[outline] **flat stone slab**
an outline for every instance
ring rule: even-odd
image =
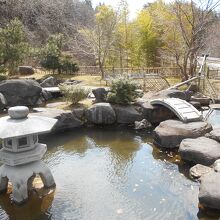
[[[52,108],[35,108],[33,109],[35,113],[28,114],[34,116],[38,116],[52,118],[57,119],[58,121],[54,127],[53,130],[54,131],[69,129],[70,129],[82,126],[83,124],[83,122],[77,118],[73,112],[65,110]]]
[[[220,158],[220,145],[217,141],[204,137],[198,137],[200,138],[192,139],[185,139],[181,142],[179,150],[179,153],[182,159],[188,161],[198,164],[206,165],[208,166],[213,164],[216,160]]]
[[[206,207],[220,210],[220,172],[217,172],[213,171],[206,174],[201,177],[201,182],[199,194],[199,203]]]
[[[212,171],[213,169],[210,167],[199,164],[196,165],[190,168],[190,176],[194,179],[198,179],[203,176],[203,175],[208,173]]]
[[[46,87],[48,88],[43,88],[43,90],[48,92],[55,93],[59,93],[60,91],[59,87]]]
[[[165,121],[160,123],[160,125],[155,128],[154,133],[154,137],[155,143],[161,147],[166,148],[174,148],[178,147],[183,139],[190,138],[195,138],[203,136],[212,130],[212,126],[209,123],[201,121],[202,122],[195,122],[185,123],[178,120],[167,120]]]
[[[45,106],[48,108],[56,108],[62,105],[65,105],[67,103],[65,102],[52,102],[54,103],[49,103]]]

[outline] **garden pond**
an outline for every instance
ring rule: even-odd
[[[84,128],[46,136],[41,138],[41,142],[46,143],[49,147],[44,159],[50,168],[54,176],[57,185],[55,192],[49,193],[47,197],[38,198],[33,194],[25,205],[17,207],[11,203],[9,194],[0,197],[0,219],[3,220],[72,220],[76,219],[89,220],[143,220],[151,219],[178,220],[191,220],[202,219],[200,220],[219,219],[219,213],[199,211],[198,204],[198,198],[199,184],[189,179],[188,174],[189,167],[181,161],[178,155],[173,152],[163,152],[154,146],[151,134],[150,132],[137,132],[131,129],[117,128]]]

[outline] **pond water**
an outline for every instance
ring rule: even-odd
[[[10,203],[10,199],[8,195],[0,196],[0,219],[39,220],[72,220],[76,219],[89,220],[146,220],[148,219],[155,220],[159,219],[170,220],[218,219],[218,217],[208,217],[207,214],[200,213],[198,207],[198,191],[199,187],[198,183],[192,181],[187,177],[188,167],[181,163],[178,156],[170,152],[162,152],[153,146],[150,134],[137,132],[120,128],[116,129],[91,128],[89,129],[80,129],[41,138],[41,142],[48,144],[48,150],[44,160],[50,168],[54,176],[57,186],[54,194],[38,200],[32,196],[26,205],[20,207],[16,207]],[[50,207],[46,212],[49,205]]]

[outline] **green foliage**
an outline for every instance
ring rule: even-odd
[[[53,72],[58,69],[60,65],[59,64],[59,58],[55,56],[51,55],[48,54],[47,56],[42,59],[40,63],[42,67],[48,70],[52,70]]]
[[[60,73],[64,72],[69,73],[75,72],[79,70],[77,63],[73,61],[72,57],[71,56],[67,54],[67,55],[62,53],[62,49],[64,44],[64,36],[61,34],[57,34],[59,35],[54,35],[50,36],[47,43],[41,52],[41,59],[40,63],[42,67],[46,69],[54,72],[57,71]]]
[[[23,29],[24,29],[22,23],[17,19],[10,21],[10,23],[4,28],[0,28],[0,64],[4,66],[4,68],[7,68],[9,72],[9,75],[13,75],[17,72],[17,68],[28,54],[29,50],[29,44],[28,44],[26,39],[26,35]]]
[[[68,55],[64,55],[61,57],[60,64],[61,71],[67,73],[65,74],[70,74],[78,71],[79,69],[79,68],[77,63],[73,61],[72,56]]]
[[[130,80],[126,78],[122,77],[112,80],[111,86],[110,90],[112,91],[108,94],[107,100],[111,103],[122,104],[128,104],[134,101],[135,101],[135,99],[139,97],[139,93],[137,92],[138,86]]]
[[[0,65],[0,74],[6,74],[7,70],[5,66],[6,65]]]
[[[87,98],[88,94],[89,94],[89,90],[82,87],[78,85],[68,85],[63,84],[59,85],[59,87],[61,91],[62,94],[64,95],[65,99],[73,104],[77,104],[80,101],[86,98]]]
[[[48,70],[52,70],[54,73],[56,70],[60,71],[60,63],[59,61],[62,54],[61,52],[63,44],[64,38],[65,37],[61,34],[57,34],[59,35],[51,35],[48,40],[44,48],[42,48],[41,55],[41,59],[40,63],[42,67]]]
[[[6,80],[7,78],[7,76],[5,75],[0,74],[0,81]]]

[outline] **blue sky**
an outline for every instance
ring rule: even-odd
[[[149,2],[153,2],[155,0],[127,0],[127,1],[129,5],[129,9],[131,18],[134,18],[135,17],[138,10],[142,9],[143,5]],[[119,0],[92,0],[93,4],[94,7],[100,3],[98,2],[105,3],[107,5],[112,5],[113,7],[117,7],[117,6],[119,2]]]

